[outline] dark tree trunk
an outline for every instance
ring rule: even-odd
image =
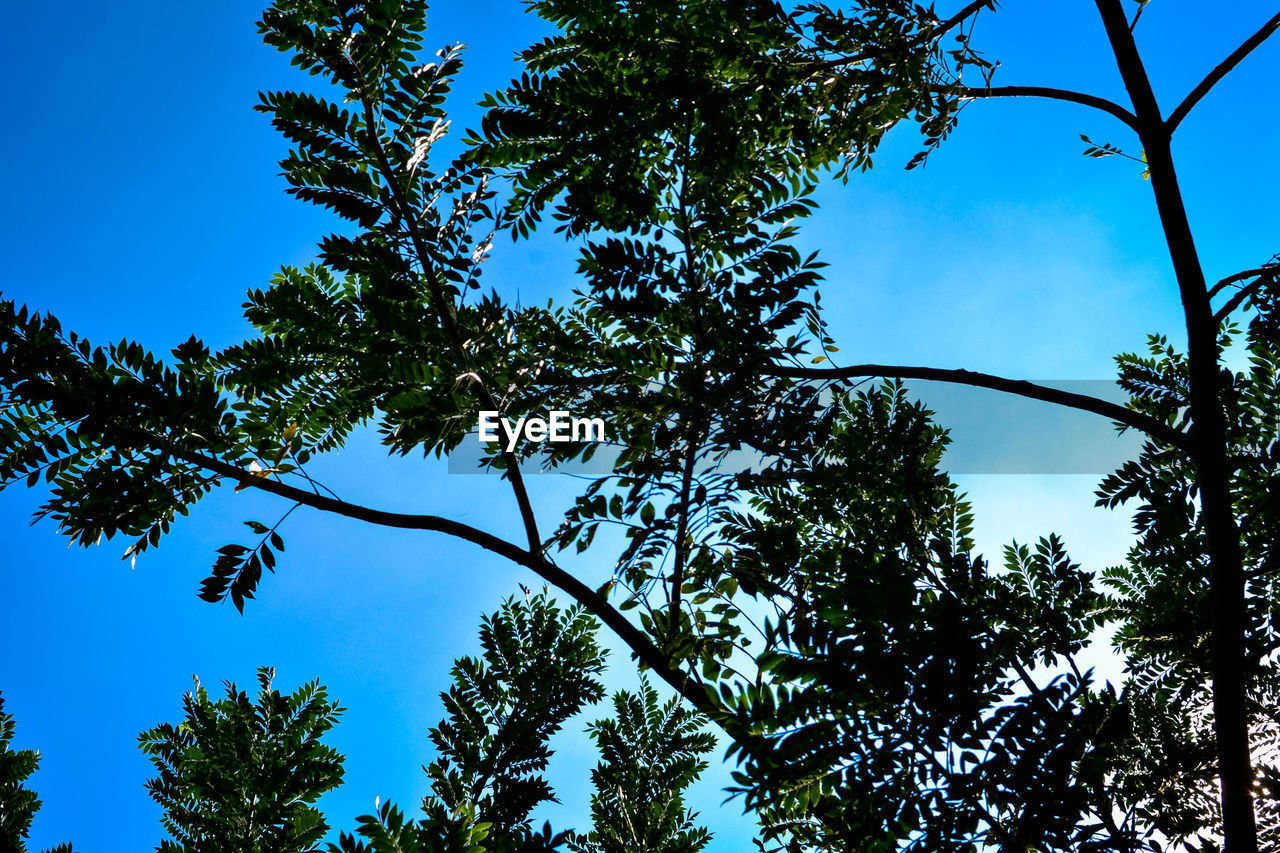
[[[1119,0],[1096,0],[1120,71],[1132,101],[1150,172],[1150,179],[1179,289],[1187,326],[1193,458],[1203,527],[1210,561],[1212,653],[1211,669],[1214,718],[1226,852],[1231,853],[1257,853],[1258,848],[1252,791],[1254,776],[1251,763],[1246,696],[1244,633],[1246,618],[1242,548],[1230,492],[1231,472],[1227,458],[1227,431],[1221,399],[1217,328],[1172,158],[1170,130],[1162,117]]]

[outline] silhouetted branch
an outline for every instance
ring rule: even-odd
[[[163,447],[174,456],[218,475],[316,509],[390,528],[441,532],[472,543],[530,569],[545,581],[566,593],[611,629],[631,650],[636,658],[652,670],[682,696],[713,719],[715,707],[699,680],[672,665],[667,656],[638,628],[631,623],[599,593],[540,554],[533,553],[502,538],[454,520],[434,515],[389,512],[347,502],[295,487],[237,467],[207,454],[184,450],[154,435],[139,432],[139,437],[151,445]]]
[[[1262,267],[1238,272],[1219,281],[1208,291],[1208,295],[1212,297],[1216,295],[1226,287],[1237,282],[1263,274],[1273,269],[1275,265],[1270,265]]]
[[[1277,13],[1261,28],[1207,75],[1186,97],[1170,115],[1165,124],[1167,129],[1171,133],[1202,98],[1224,77],[1251,53],[1255,49],[1280,28],[1280,13]]]
[[[444,283],[433,270],[427,238],[419,227],[419,217],[413,210],[399,181],[400,173],[391,163],[380,138],[373,100],[365,89],[360,96],[366,137],[393,202],[392,211],[403,225],[410,239],[425,281],[432,295],[432,301],[442,326],[454,350],[466,369],[475,379],[471,386],[486,409],[496,411],[499,407],[469,354],[464,336],[459,326],[456,309]],[[534,509],[516,459],[510,451],[503,448],[499,451],[507,466],[509,481],[516,498],[531,553],[541,553],[542,543]],[[352,64],[359,74],[358,65]]]
[[[1187,435],[1163,422],[1115,403],[1086,395],[1056,389],[1021,380],[1016,380],[968,370],[909,366],[863,364],[839,368],[814,368],[778,366],[764,370],[766,375],[824,380],[837,380],[862,377],[924,379],[987,388],[1099,414],[1183,449],[1190,447]]]
[[[942,23],[929,34],[931,38],[936,39],[943,36],[974,14],[991,5],[992,0],[973,0],[953,16]]]
[[[1220,323],[1226,319],[1263,285],[1275,282],[1280,273],[1280,266],[1275,266],[1251,272],[1258,275],[1256,280],[1243,287],[1228,300],[1214,315],[1215,319]]]
[[[937,91],[956,91],[964,98],[1036,97],[1078,103],[1107,113],[1119,119],[1133,129],[1138,130],[1137,120],[1133,114],[1119,105],[1104,98],[1074,91],[1049,87],[1031,86],[1002,86],[998,87],[940,87]]]
[[[1143,13],[1148,6],[1148,2],[1144,0],[1139,6],[1132,20],[1129,25],[1130,34],[1134,32],[1139,21]]]
[[[1150,183],[1178,286],[1187,332],[1188,407],[1191,420],[1189,454],[1194,463],[1200,523],[1209,559],[1209,610],[1212,640],[1209,661],[1215,740],[1224,847],[1234,853],[1259,853],[1254,806],[1256,778],[1251,750],[1249,672],[1245,662],[1247,603],[1243,573],[1244,553],[1235,510],[1231,467],[1227,459],[1228,431],[1222,396],[1219,332],[1170,148],[1173,121],[1164,121],[1148,74],[1129,27],[1122,0],[1095,0],[1119,71],[1138,121],[1137,131],[1147,157]],[[1228,69],[1220,66],[1183,104],[1186,110]],[[1180,120],[1185,111],[1181,106],[1172,118]]]

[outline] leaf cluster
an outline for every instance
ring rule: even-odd
[[[320,740],[337,722],[343,711],[317,682],[306,683],[287,697],[272,687],[273,669],[260,668],[256,698],[227,682],[225,698],[214,701],[199,683],[183,697],[183,722],[161,724],[138,735],[140,748],[150,759],[158,774],[147,783],[148,794],[164,809],[162,823],[171,837],[156,849],[163,851],[243,851],[247,853],[299,853],[316,850],[329,828],[315,804],[319,797],[342,783],[343,757]]]
[[[1083,850],[1126,841],[1126,831],[1107,825],[1116,806],[1102,782],[1101,757],[1117,702],[1091,694],[1091,674],[1076,670],[1073,660],[1099,622],[1100,601],[1090,575],[1069,559],[1059,538],[1047,536],[1034,547],[1010,545],[1002,572],[972,553],[970,510],[938,465],[948,438],[898,383],[842,398],[841,418],[820,457],[787,486],[761,490],[734,524],[739,548],[733,570],[739,584],[772,602],[757,679],[722,686],[726,728],[735,734],[731,750],[743,764],[734,788],[790,849],[964,851],[983,844],[1006,849]],[[1030,677],[1037,668],[1072,667],[1047,681]]]
[[[0,851],[7,853],[25,853],[31,825],[42,804],[36,793],[26,786],[27,780],[38,768],[41,754],[31,749],[14,749],[12,745],[16,730],[16,720],[4,711],[3,697],[0,697]],[[47,853],[72,853],[71,844],[62,844]]]
[[[664,703],[645,679],[637,692],[620,691],[613,698],[615,716],[592,723],[588,730],[602,757],[591,776],[595,792],[591,798],[592,831],[575,836],[569,847],[576,853],[623,853],[640,849],[654,853],[698,853],[711,841],[709,832],[695,823],[696,815],[686,808],[681,794],[708,765],[704,757],[714,749],[715,741],[701,716],[682,707],[678,696]]]
[[[552,755],[548,742],[569,719],[604,696],[598,677],[604,669],[604,652],[594,639],[599,624],[579,607],[561,609],[545,593],[509,600],[480,624],[481,657],[459,657],[453,669],[453,686],[443,696],[447,717],[429,733],[438,757],[425,768],[433,790],[422,802],[424,817],[414,822],[392,803],[380,803],[376,814],[359,817],[355,834],[343,833],[333,853],[536,853],[560,849],[583,850],[698,850],[709,837],[683,806],[683,792],[706,766],[701,757],[715,745],[696,715],[680,707],[676,698],[663,705],[646,682],[638,694],[619,693],[615,698],[616,718],[597,721],[589,729],[601,752],[601,763],[593,773],[593,828],[589,833],[554,832],[549,823],[536,830],[530,815],[539,805],[556,799],[543,774]],[[639,846],[616,847],[617,832],[623,821],[641,831]],[[617,790],[625,790],[628,818],[612,807],[618,802]]]

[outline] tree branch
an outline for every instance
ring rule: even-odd
[[[1256,292],[1258,288],[1268,283],[1274,283],[1280,275],[1280,267],[1275,266],[1250,272],[1258,276],[1255,281],[1243,287],[1226,302],[1214,315],[1214,319],[1220,323],[1227,319],[1246,300]]]
[[[1252,52],[1280,28],[1280,13],[1277,13],[1261,28],[1207,75],[1186,97],[1170,115],[1165,124],[1167,131],[1171,134],[1200,100],[1224,77],[1229,73]]]
[[[456,309],[443,284],[432,269],[425,239],[417,225],[417,218],[399,182],[400,174],[391,163],[381,141],[374,105],[366,91],[361,91],[361,98],[365,135],[393,200],[393,215],[400,220],[411,241],[442,326],[465,369],[474,379],[473,385],[482,404],[489,410],[498,411],[499,407],[471,358],[457,320]],[[503,448],[500,452],[506,464],[510,483],[516,498],[531,553],[538,554],[542,552],[542,542],[534,510],[514,453]],[[363,73],[353,60],[352,64],[363,81]]]
[[[973,0],[950,18],[942,22],[934,29],[928,31],[925,38],[919,40],[915,43],[915,47],[921,47],[930,42],[939,39],[974,14],[991,5],[992,0]],[[871,54],[863,53],[831,60],[814,64],[809,71],[811,75],[825,71],[860,63],[872,58]]]
[[[144,440],[148,443],[158,445],[177,458],[234,481],[244,487],[253,487],[319,510],[390,528],[441,532],[470,542],[522,565],[529,565],[529,552],[522,548],[501,538],[457,521],[434,515],[398,513],[370,508],[306,490],[263,476],[263,472],[250,472],[207,454],[185,450],[147,433]]]
[[[1215,740],[1224,847],[1232,853],[1258,853],[1254,800],[1254,775],[1249,726],[1249,674],[1246,664],[1247,601],[1243,573],[1244,554],[1234,504],[1231,469],[1227,459],[1228,432],[1220,385],[1219,333],[1171,151],[1171,124],[1163,118],[1147,71],[1128,26],[1122,0],[1095,0],[1119,71],[1139,123],[1138,132],[1148,159],[1150,183],[1177,282],[1187,330],[1187,355],[1191,425],[1189,454],[1194,463],[1199,512],[1209,563],[1211,637],[1210,670]]]
[[[1134,115],[1116,103],[1100,97],[1078,92],[1050,87],[1027,86],[976,87],[954,86],[934,86],[933,92],[957,92],[963,98],[1006,97],[1036,97],[1073,102],[1100,110],[1118,118],[1131,128],[1137,130],[1137,120]],[[983,8],[991,5],[991,0],[972,0],[957,13],[927,33],[927,37],[919,41],[918,47],[940,38]],[[814,64],[810,70],[810,75],[863,62],[873,58],[871,54],[863,53]]]
[[[1238,272],[1219,281],[1208,292],[1208,296],[1212,297],[1216,295],[1226,287],[1238,282],[1261,275],[1275,269],[1274,263],[1263,267]]]
[[[1155,418],[1114,403],[1086,395],[1051,388],[1022,380],[1016,380],[968,370],[909,366],[863,364],[840,368],[811,368],[778,366],[764,371],[767,375],[825,380],[837,380],[861,377],[923,379],[981,387],[1099,414],[1179,448],[1188,449],[1190,440],[1186,434]]]
[[[993,0],[973,0],[958,12],[929,33],[930,39],[937,39],[943,36],[967,19],[984,8],[992,5]]]
[[[242,469],[207,454],[184,450],[157,436],[139,431],[135,435],[148,444],[161,447],[176,457],[245,486],[253,487],[315,509],[391,528],[441,532],[472,543],[531,570],[545,581],[566,593],[604,623],[629,647],[636,658],[651,669],[678,693],[710,718],[715,719],[716,706],[709,698],[700,680],[673,665],[667,656],[638,628],[631,623],[599,593],[540,553],[534,553],[494,535],[454,520],[438,516],[389,512],[354,504],[301,489]]]
[[[1136,27],[1143,13],[1148,5],[1148,0],[1141,0],[1139,7],[1129,25],[1129,30],[1131,34],[1136,31]]]
[[[1034,97],[1066,101],[1088,106],[1107,113],[1119,119],[1134,130],[1138,129],[1137,119],[1132,113],[1112,101],[1096,96],[1069,90],[1048,87],[1019,86],[981,87],[939,87],[937,91],[957,91],[962,98],[972,99],[1008,97]]]

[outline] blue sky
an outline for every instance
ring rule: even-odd
[[[426,731],[437,720],[452,658],[475,651],[477,619],[532,578],[490,555],[440,536],[380,530],[300,510],[284,529],[289,549],[244,616],[194,596],[218,546],[241,539],[243,518],[273,519],[283,508],[266,496],[221,490],[131,571],[118,541],[87,551],[68,549],[50,524],[27,525],[38,494],[18,489],[0,494],[5,612],[0,624],[0,691],[19,723],[18,744],[44,752],[34,783],[45,803],[32,835],[33,850],[70,839],[83,851],[147,850],[163,836],[143,786],[151,768],[135,747],[138,731],[176,716],[193,673],[209,686],[228,678],[250,687],[255,666],[275,665],[284,690],[318,676],[349,709],[331,742],[347,756],[347,784],[323,802],[332,823],[346,828],[380,796],[411,808],[425,791]],[[214,347],[233,343],[248,332],[238,309],[246,289],[263,286],[280,265],[306,263],[333,219],[285,196],[275,163],[286,147],[253,107],[259,90],[306,85],[282,56],[257,40],[255,2],[138,3],[5,4],[0,13],[8,44],[0,60],[10,117],[0,141],[0,289],[100,342],[131,336],[162,352],[194,332]],[[801,241],[829,261],[823,300],[845,360],[965,367],[1024,378],[1107,379],[1115,352],[1142,347],[1149,331],[1182,338],[1176,295],[1148,188],[1133,162],[1084,159],[1079,134],[1136,149],[1126,129],[1112,118],[1065,103],[999,101],[972,104],[954,138],[920,171],[901,170],[916,145],[909,129],[890,137],[872,172],[821,190],[822,212],[805,226]],[[1185,121],[1175,151],[1202,257],[1211,279],[1259,264],[1280,249],[1275,232],[1277,106],[1280,42],[1262,48]],[[1009,0],[979,26],[979,41],[1001,64],[998,82],[1064,86],[1123,99],[1091,2]],[[1127,547],[1127,517],[1091,509],[1095,476],[961,476],[976,504],[983,549],[1057,530],[1087,565],[1114,563]],[[510,531],[517,520],[508,491],[497,478],[449,476],[440,461],[390,460],[368,436],[317,469],[344,497],[383,508],[447,514],[492,531]],[[1273,3],[1248,0],[1213,9],[1189,0],[1153,0],[1138,33],[1165,110],[1276,10]],[[454,97],[454,128],[475,123],[475,101],[515,73],[514,52],[544,31],[514,0],[441,1],[432,11],[433,43],[467,42],[467,65]],[[527,301],[566,294],[573,288],[573,250],[549,235],[494,249],[487,283]],[[575,722],[562,734],[552,777],[564,802],[545,814],[563,826],[584,817],[591,755]],[[744,850],[753,829],[735,804],[720,806],[723,771],[700,786],[697,803],[720,851]],[[576,483],[542,476],[533,487],[550,520]],[[610,687],[635,684],[625,654],[613,654]]]

